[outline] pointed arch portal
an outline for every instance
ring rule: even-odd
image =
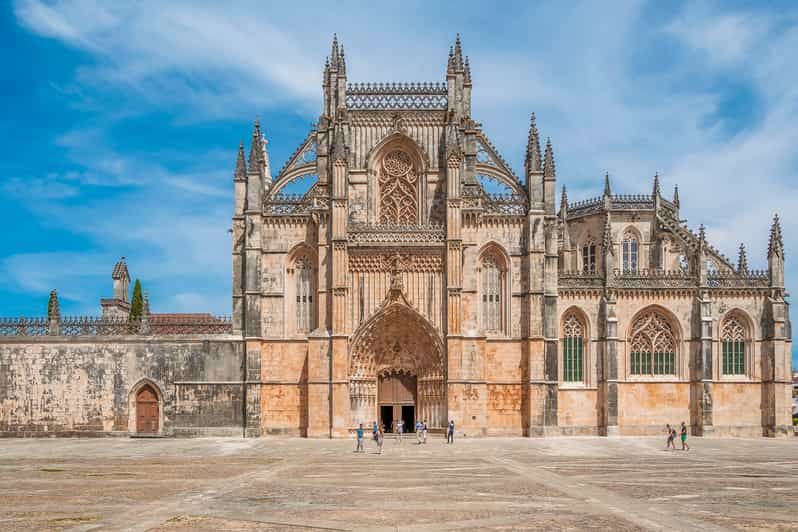
[[[393,299],[389,298],[372,317],[361,325],[352,338],[350,346],[350,399],[354,425],[379,420],[389,431],[400,417],[404,419],[406,429],[411,430],[416,420],[425,420],[429,427],[442,427],[445,423],[445,350],[440,336],[431,323],[409,305],[400,292]]]

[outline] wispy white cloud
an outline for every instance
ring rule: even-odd
[[[122,94],[128,105],[101,111],[116,118],[138,111],[177,109],[185,120],[233,119],[265,110],[293,112],[310,121],[320,106],[322,61],[334,29],[345,44],[351,80],[441,80],[448,46],[455,31],[461,31],[474,75],[474,113],[506,156],[520,171],[529,113],[535,109],[543,134],[553,136],[560,182],[568,183],[571,198],[599,193],[604,171],[610,171],[616,191],[647,192],[654,172],[661,172],[666,189],[679,182],[684,213],[695,224],[704,222],[714,243],[731,255],[741,239],[751,247],[751,266],[763,266],[768,227],[774,209],[783,214],[788,250],[798,241],[798,215],[793,214],[798,129],[798,77],[793,64],[798,42],[798,19],[794,10],[735,9],[722,4],[686,4],[680,13],[662,18],[648,16],[649,6],[635,2],[606,4],[584,2],[577,5],[536,4],[484,15],[485,5],[468,6],[447,15],[448,27],[438,22],[446,6],[409,3],[400,10],[363,7],[342,9],[337,5],[268,5],[258,2],[173,2],[101,3],[81,0],[48,2],[29,0],[15,3],[16,19],[29,30],[89,53],[93,59],[76,72],[75,86],[64,90],[84,102],[99,93]],[[79,183],[101,180],[136,187],[135,198],[147,212],[146,222],[136,210],[114,209],[98,200],[80,207],[80,217],[104,220],[91,229],[74,227],[109,245],[152,243],[153,276],[195,269],[228,274],[229,244],[223,231],[229,224],[229,190],[219,185],[229,173],[232,154],[221,163],[218,153],[194,154],[198,168],[176,174],[153,163],[145,164],[98,142],[94,131],[66,133],[58,142],[82,169]],[[707,121],[722,112],[726,94],[734,85],[745,85],[757,98],[753,119],[730,132],[723,120]],[[68,224],[76,210],[61,204],[47,207]],[[791,278],[798,278],[798,268],[789,263]],[[68,195],[69,179],[59,179]],[[183,308],[176,298],[170,304]]]

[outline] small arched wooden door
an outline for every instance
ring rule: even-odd
[[[141,433],[157,433],[159,430],[159,406],[157,394],[150,385],[145,385],[136,393],[136,432]]]

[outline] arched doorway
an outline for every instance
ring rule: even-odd
[[[159,404],[158,397],[154,389],[147,383],[137,391],[135,400],[136,414],[136,433],[159,433]]]
[[[378,420],[390,431],[399,418],[404,419],[406,430],[411,430],[416,420],[424,420],[430,428],[439,428],[445,426],[446,408],[444,379],[445,373],[445,349],[440,336],[430,322],[412,308],[400,294],[392,299],[387,300],[379,311],[361,326],[352,338],[350,346],[350,408],[353,426]]]
[[[379,422],[389,432],[395,432],[396,422],[400,419],[404,421],[405,432],[413,432],[416,420],[417,388],[417,376],[402,371],[394,370],[386,370],[379,375],[377,393],[379,409]]]

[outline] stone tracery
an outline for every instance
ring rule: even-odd
[[[383,159],[379,169],[380,203],[380,213],[379,222],[385,224],[415,224],[418,220],[418,211],[417,188],[418,177],[410,157],[407,153],[401,150],[390,151]]]

